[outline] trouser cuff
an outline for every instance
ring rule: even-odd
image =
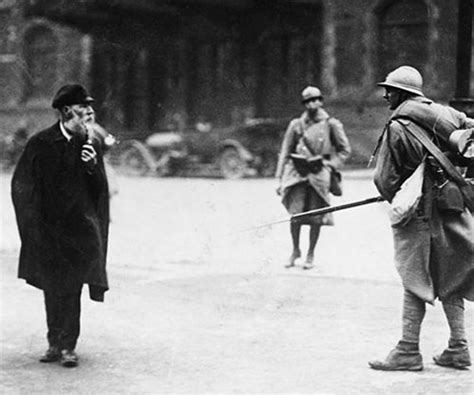
[[[400,340],[397,345],[396,348],[403,351],[412,352],[419,352],[419,344],[415,342],[410,342],[402,340]]]
[[[448,343],[448,347],[451,349],[467,349],[468,347],[468,343],[466,339],[450,339]]]

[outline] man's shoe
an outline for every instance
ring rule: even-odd
[[[409,349],[405,349],[398,345],[397,347],[390,352],[384,361],[371,361],[368,363],[371,368],[376,370],[391,371],[421,371],[423,368],[422,357],[417,348]]]
[[[61,356],[61,353],[59,349],[55,346],[50,346],[43,356],[38,360],[41,362],[46,363],[55,362],[59,360]]]
[[[468,348],[466,344],[458,345],[458,346],[450,344],[441,354],[433,357],[435,363],[440,366],[453,368],[458,369],[466,369],[471,365],[471,361],[469,352]]]
[[[76,367],[78,364],[78,357],[74,350],[62,350],[61,353],[61,365],[65,367]]]

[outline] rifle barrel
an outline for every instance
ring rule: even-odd
[[[348,203],[335,206],[324,207],[319,209],[312,210],[292,215],[289,219],[294,219],[303,217],[307,216],[320,215],[342,210],[355,207],[369,204],[384,201],[383,197],[378,196],[376,197],[369,198],[362,200]]]
[[[369,198],[363,200],[347,203],[336,206],[331,206],[300,213],[291,216],[284,219],[266,224],[245,229],[240,232],[252,231],[273,226],[279,224],[289,222],[294,219],[312,215],[322,215],[328,213],[342,210],[363,205],[384,201],[384,199],[380,196]]]

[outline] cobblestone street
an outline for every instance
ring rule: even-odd
[[[249,229],[287,217],[271,179],[226,180],[214,179],[131,178],[119,177],[120,193],[113,200],[108,266],[110,288],[104,304],[91,303],[84,291],[81,335],[77,349],[80,360],[78,369],[65,369],[56,364],[41,364],[36,361],[46,347],[44,310],[41,292],[16,279],[19,241],[9,196],[9,174],[1,174],[1,213],[0,392],[7,394],[31,393],[104,394],[204,393],[247,393],[414,394],[472,394],[474,389],[472,370],[456,371],[435,366],[432,357],[447,345],[448,331],[440,303],[428,308],[422,332],[421,346],[425,368],[422,372],[377,372],[368,368],[367,360],[384,357],[400,336],[402,290],[392,262],[392,244],[385,203],[378,203],[335,213],[336,226],[324,228],[316,252],[316,269],[309,271],[282,268],[291,250],[288,224]],[[349,171],[344,174],[344,197],[333,199],[336,204],[377,196],[368,172]],[[474,307],[468,303],[466,314],[470,345],[474,344]],[[302,241],[306,248],[307,230],[303,228]]]

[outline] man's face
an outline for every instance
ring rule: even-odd
[[[88,102],[83,104],[75,104],[64,107],[64,113],[65,119],[64,124],[66,129],[77,135],[86,135],[88,128],[90,128],[95,119],[95,115],[94,111],[92,107]]]
[[[312,98],[304,102],[306,109],[309,113],[316,113],[322,106],[322,97],[314,97],[316,98]]]
[[[384,99],[387,100],[390,109],[392,110],[396,109],[401,102],[401,94],[399,90],[386,88],[385,90]]]

